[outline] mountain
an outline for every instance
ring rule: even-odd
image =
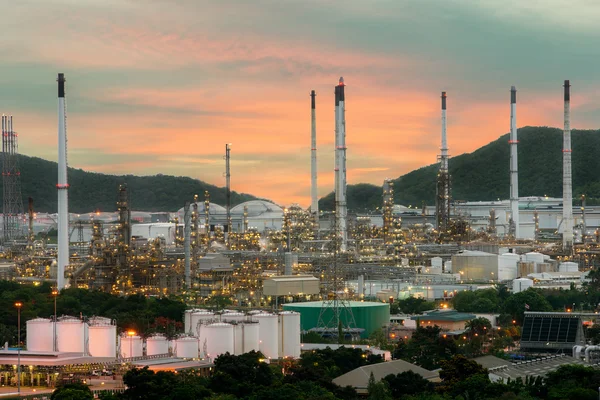
[[[453,157],[448,161],[451,178],[452,196],[453,200],[479,201],[509,198],[509,133],[473,152]],[[562,153],[563,131],[557,128],[528,126],[518,129],[519,196],[539,196],[562,197]],[[600,199],[600,130],[572,130],[573,196],[577,199],[584,193],[589,200]],[[394,193],[395,203],[420,207],[424,200],[429,206],[435,204],[436,178],[439,164],[432,164],[406,174],[394,180]],[[358,184],[347,186],[347,202],[350,210],[360,211],[382,206],[382,186]],[[335,196],[331,193],[320,200],[319,205],[321,210],[333,210]]]
[[[226,190],[189,177],[178,177],[165,175],[145,176],[138,176],[128,175],[120,176],[89,172],[78,169],[68,168],[69,192],[69,208],[71,212],[78,213],[90,212],[98,209],[102,211],[115,211],[119,184],[127,183],[130,192],[131,206],[133,210],[156,211],[175,211],[183,207],[186,201],[192,201],[195,194],[199,195],[200,201],[204,201],[204,191],[209,190],[211,202],[224,206],[226,202]],[[19,160],[21,175],[22,194],[24,207],[27,208],[27,197],[33,197],[35,210],[41,212],[57,212],[57,198],[56,185],[58,169],[57,163],[34,157],[20,155]],[[254,196],[232,192],[231,197],[232,206],[250,200],[257,199]],[[2,183],[0,179],[0,188]]]

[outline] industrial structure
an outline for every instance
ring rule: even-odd
[[[441,99],[441,153],[438,160],[440,163],[437,179],[436,194],[436,226],[440,236],[447,236],[450,225],[450,207],[451,201],[450,182],[450,178],[448,162],[449,158],[448,152],[446,122],[446,92],[442,92]]]
[[[317,166],[317,147],[316,124],[316,94],[313,89],[311,92],[311,163],[311,205],[310,210],[312,214],[315,234],[315,239],[318,239],[319,225],[318,189],[318,181],[317,177],[318,173]]]
[[[346,191],[346,134],[345,111],[345,86],[343,78],[341,76],[339,82],[335,89],[335,130],[336,134],[335,141],[335,165],[334,169],[335,175],[335,204],[336,220],[339,227],[336,228],[341,240],[340,247],[340,252],[345,252],[348,247],[347,214]]]
[[[516,113],[516,89],[513,85],[511,88],[511,102],[510,131],[510,138],[509,142],[510,146],[510,196],[511,210],[510,235],[514,238],[520,238],[519,198],[518,191],[518,158],[517,147],[518,141],[517,136]]]
[[[22,228],[23,205],[21,194],[21,176],[18,159],[18,134],[14,131],[13,124],[13,117],[2,115],[1,121],[2,143],[2,172],[3,194],[3,242],[9,242],[21,237],[23,233]]]
[[[573,229],[574,225],[573,221],[572,198],[572,182],[571,139],[570,116],[570,84],[569,80],[565,80],[564,85],[564,119],[563,164],[563,219],[562,223],[563,245],[563,250],[568,253],[572,252],[573,242]]]
[[[69,239],[68,235],[69,225],[68,191],[69,185],[67,179],[67,144],[66,121],[65,79],[64,74],[59,72],[57,80],[58,84],[58,181],[57,185],[58,199],[58,266],[56,278],[57,288],[61,291],[65,286],[65,271],[66,267],[69,263]]]

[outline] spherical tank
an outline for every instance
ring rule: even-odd
[[[206,356],[214,360],[218,356],[227,352],[234,354],[234,331],[233,325],[225,323],[216,323],[206,326],[206,332],[207,352]]]
[[[245,322],[234,325],[234,354],[237,355],[243,354],[252,351],[259,351],[259,324],[255,322]]]
[[[221,315],[221,321],[224,322],[239,322],[243,321],[247,319],[246,315],[244,313],[240,313],[230,312],[229,313],[225,313]]]
[[[26,345],[28,351],[51,352],[54,350],[53,342],[54,334],[54,323],[51,319],[36,318],[27,321],[26,326]]]
[[[146,343],[146,354],[149,356],[160,355],[169,353],[169,345],[168,341],[166,337],[162,335],[155,335],[147,338]]]
[[[94,357],[106,357],[115,358],[117,354],[116,347],[117,336],[116,325],[110,324],[96,324],[88,326],[88,342],[89,354]]]
[[[120,338],[120,353],[122,358],[141,357],[143,354],[143,344],[141,336],[133,336],[121,335]]]
[[[191,314],[191,334],[194,336],[199,337],[199,325],[208,323],[216,320],[216,316],[213,313],[205,311],[199,311]]]
[[[252,320],[259,322],[259,349],[266,358],[273,359],[278,359],[278,316],[270,314],[257,314],[252,316]]]
[[[183,358],[198,358],[198,339],[195,337],[182,337],[175,340],[175,351],[176,357]]]
[[[86,324],[83,323],[80,319],[73,317],[66,317],[59,320],[56,327],[57,333],[57,347],[59,352],[77,352],[84,353],[84,343],[85,339],[84,337]]]
[[[300,313],[289,311],[284,311],[279,314],[278,325],[278,340],[279,338],[278,354],[280,358],[290,357],[297,358],[300,356],[300,347],[301,342],[300,337],[301,333],[300,324]]]

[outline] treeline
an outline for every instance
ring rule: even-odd
[[[352,387],[339,387],[332,382],[332,376],[338,376],[353,369],[357,366],[367,365],[366,356],[361,351],[342,348],[338,350],[320,350],[304,353],[297,362],[290,362],[285,365],[269,365],[261,361],[263,355],[253,352],[238,356],[226,354],[216,358],[213,374],[209,377],[197,376],[193,371],[173,372],[153,372],[147,368],[131,370],[124,375],[125,392],[117,395],[105,394],[99,398],[106,400],[192,400],[199,399],[222,400],[357,400],[361,398]],[[487,370],[477,363],[462,356],[455,356],[441,364],[439,372],[440,382],[434,384],[413,371],[386,375],[379,383],[372,373],[368,383],[366,398],[370,400],[404,400],[494,399],[597,400],[600,384],[600,370],[579,365],[562,366],[543,377],[530,378],[526,377],[506,382],[491,382]],[[93,399],[91,392],[84,384],[70,384],[56,390],[52,396],[52,400],[78,399],[82,400]],[[321,365],[321,361],[335,365],[335,371]]]
[[[159,174],[152,176],[142,176],[126,175],[120,176],[89,172],[80,169],[68,168],[69,192],[69,203],[70,211],[76,213],[85,213],[97,210],[106,211],[115,211],[119,185],[127,183],[130,193],[132,210],[149,211],[176,211],[182,207],[186,201],[192,201],[194,195],[199,195],[202,202],[204,198],[204,192],[208,189],[212,202],[222,205],[226,204],[226,189],[187,177],[178,177]],[[58,168],[57,163],[38,158],[19,155],[23,203],[26,208],[28,196],[33,198],[36,211],[45,212],[57,212],[57,200],[56,185]],[[256,198],[251,195],[232,192],[232,206]],[[2,183],[0,179],[0,188]]]
[[[498,139],[470,153],[452,157],[449,162],[453,199],[458,200],[473,201],[509,199],[509,167],[510,151],[508,143],[509,135],[505,134]],[[562,197],[562,130],[548,127],[524,127],[518,130],[519,140],[519,196],[539,196]],[[584,193],[588,199],[588,204],[599,204],[600,196],[600,159],[596,156],[600,150],[600,136],[598,130],[572,130],[573,167],[573,193],[576,200]],[[423,201],[430,205],[435,204],[436,180],[439,164],[432,164],[404,175],[394,180],[394,195],[395,203],[420,207]],[[361,184],[347,186],[347,201],[350,210],[362,211],[366,208],[382,207],[382,185],[368,185]],[[334,205],[333,192],[320,200],[320,210],[332,210]]]
[[[123,297],[114,295],[104,292],[73,288],[62,290],[56,300],[57,316],[68,315],[79,317],[101,316],[116,320],[117,326],[120,331],[132,329],[144,337],[156,332],[164,333],[168,336],[172,336],[183,329],[182,324],[183,316],[186,306],[183,302],[175,299],[146,297],[142,295],[134,295]],[[21,314],[21,341],[25,340],[25,321],[38,317],[49,318],[54,316],[54,298],[52,294],[52,286],[48,283],[44,283],[38,286],[24,285],[9,281],[0,281],[0,343],[16,344],[17,332],[17,311],[13,305],[18,301],[22,303]]]

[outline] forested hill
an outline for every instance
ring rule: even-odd
[[[164,175],[146,176],[137,176],[129,175],[119,176],[88,172],[78,169],[68,168],[69,192],[69,207],[71,212],[78,213],[90,212],[98,209],[104,211],[115,211],[119,184],[126,183],[130,191],[131,205],[133,210],[154,211],[175,211],[183,207],[186,201],[192,201],[195,194],[200,195],[200,200],[204,201],[204,191],[209,190],[211,201],[223,206],[226,202],[226,190],[189,177],[177,177]],[[26,209],[28,196],[34,198],[34,210],[42,212],[57,212],[57,198],[56,185],[58,169],[57,163],[34,157],[20,155],[19,161],[20,165],[23,203]],[[254,196],[232,192],[232,205],[254,199]]]
[[[509,167],[510,151],[508,141],[510,136],[506,134],[471,153],[452,157],[449,162],[449,166],[453,199],[471,201],[509,199]],[[553,197],[562,197],[562,130],[548,127],[522,127],[518,131],[519,196],[547,195]],[[600,130],[572,130],[573,178],[573,194],[576,199],[583,193],[589,198],[600,198]],[[420,207],[423,201],[430,205],[435,204],[436,178],[439,164],[433,164],[408,173],[394,180],[394,191],[395,203]],[[359,184],[347,186],[347,200],[349,209],[359,211],[382,206],[382,186]],[[334,197],[331,193],[320,200],[320,210],[333,210]]]

